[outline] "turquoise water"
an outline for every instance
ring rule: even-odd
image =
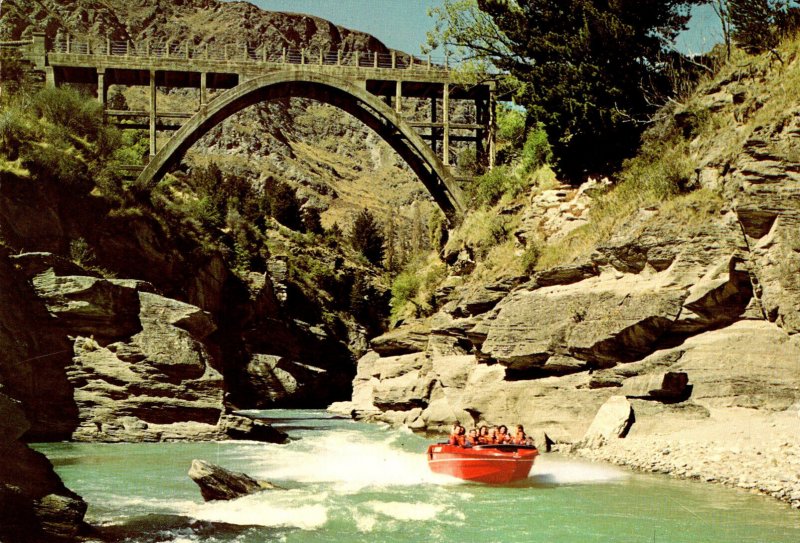
[[[660,543],[739,542],[800,542],[800,513],[766,498],[730,489],[650,475],[634,474],[609,465],[588,463],[544,453],[537,461],[527,482],[501,488],[467,483],[429,473],[424,454],[428,440],[406,431],[336,419],[320,411],[263,411],[250,413],[272,419],[295,440],[284,445],[243,442],[195,443],[102,444],[57,443],[36,445],[52,462],[67,486],[83,496],[90,506],[86,517],[109,541],[186,543],[191,542],[430,542],[656,542]],[[197,487],[186,474],[194,457],[279,484],[289,490],[265,492],[228,502],[203,502]]]

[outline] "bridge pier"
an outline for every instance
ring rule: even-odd
[[[107,95],[108,87],[106,83],[105,76],[105,68],[97,67],[97,98],[102,106],[104,112],[107,104]]]
[[[207,79],[208,73],[203,71],[200,75],[200,109],[204,108],[208,104],[207,93]]]
[[[395,102],[395,110],[399,115],[402,110],[402,80],[396,81]],[[394,56],[394,51],[393,54]]]
[[[150,85],[149,118],[149,124],[150,146],[149,154],[151,158],[155,156],[157,152],[157,139],[156,125],[157,105],[156,78],[156,74],[155,70],[150,70]]]
[[[443,162],[446,167],[450,165],[449,155],[450,143],[450,83],[444,83],[443,90],[443,142],[442,146],[443,148]]]

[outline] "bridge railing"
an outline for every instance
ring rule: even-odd
[[[236,62],[299,64],[391,69],[448,70],[452,67],[447,57],[433,57],[429,56],[422,58],[398,52],[382,53],[371,51],[353,51],[285,48],[279,51],[263,46],[256,47],[239,44],[214,44],[196,45],[186,42],[154,42],[136,43],[128,41],[110,41],[95,43],[75,41],[68,38],[54,41],[52,50],[57,53],[121,57],[191,59]]]
[[[33,39],[27,39],[25,40],[20,40],[0,41],[0,48],[16,48],[24,46],[32,45],[34,43]]]

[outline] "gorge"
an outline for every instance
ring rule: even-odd
[[[446,222],[413,170],[371,129],[328,106],[288,96],[242,110],[200,138],[156,190],[139,194],[113,170],[120,158],[102,155],[104,128],[74,124],[92,99],[48,97],[68,104],[63,127],[37,94],[42,74],[19,71],[24,107],[3,101],[0,172],[0,450],[10,461],[0,466],[0,540],[69,541],[93,537],[84,519],[87,503],[62,483],[45,457],[26,444],[58,441],[139,444],[240,439],[282,444],[290,431],[240,414],[242,409],[323,408],[347,418],[428,433],[446,432],[456,419],[467,426],[523,423],[543,449],[764,493],[800,509],[800,156],[800,43],[786,39],[775,56],[742,56],[720,66],[691,93],[666,106],[645,136],[640,157],[619,180],[591,179],[578,186],[562,184],[545,172],[487,205],[477,203],[442,236]],[[265,12],[247,3],[194,0],[175,2],[77,0],[69,9],[57,1],[4,1],[0,15],[0,40],[27,40],[35,32],[127,41],[218,43],[273,43],[277,52],[284,47],[391,53],[378,39],[309,16]],[[418,255],[406,271],[381,269],[348,246],[353,213],[368,208],[398,238],[417,239],[386,246]],[[255,205],[282,184],[299,200],[297,216],[316,216],[320,226],[290,228]],[[110,90],[130,110],[146,109],[142,89]],[[402,308],[392,282],[404,272],[419,280]],[[160,100],[176,108],[195,99],[188,91],[159,89]],[[675,180],[677,193],[648,192],[652,178]],[[508,163],[494,175],[512,177],[519,168],[508,145]],[[144,140],[135,138],[117,145],[146,155]],[[403,441],[402,431],[377,438],[370,438]],[[220,183],[204,194],[203,178]],[[249,442],[229,448],[248,454]],[[58,443],[40,446],[57,454]]]

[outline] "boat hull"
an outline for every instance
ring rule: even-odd
[[[428,465],[432,472],[451,476],[470,481],[492,484],[504,484],[527,478],[539,451],[535,447],[527,446],[501,445],[480,445],[475,447],[467,448],[445,444],[435,444],[429,446],[427,453],[428,457]]]

